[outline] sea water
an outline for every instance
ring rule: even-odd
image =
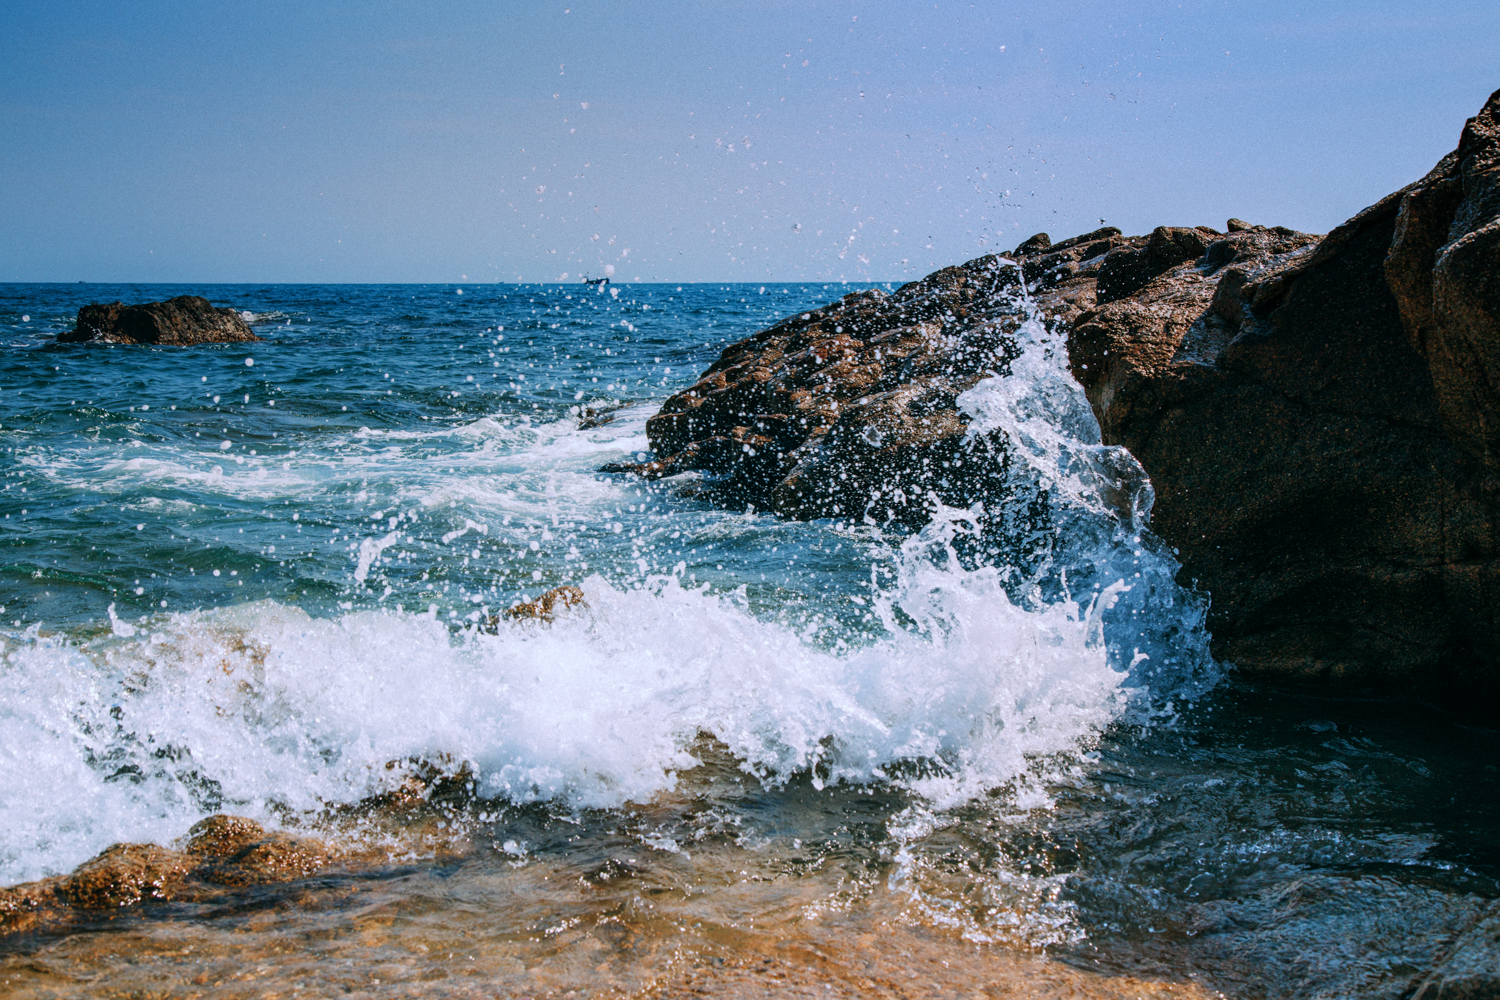
[[[396,995],[461,974],[500,990],[641,990],[684,962],[742,957],[763,939],[900,925],[961,966],[985,947],[1058,955],[1092,968],[1180,977],[1197,966],[1232,984],[1247,966],[1303,970],[1333,923],[1318,902],[1281,905],[1276,894],[1341,877],[1338,899],[1376,922],[1393,897],[1428,914],[1424,926],[1354,933],[1357,961],[1326,972],[1330,982],[1407,982],[1373,957],[1399,947],[1417,969],[1496,895],[1495,801],[1468,797],[1497,781],[1469,751],[1496,746],[1493,732],[1470,729],[1432,784],[1432,756],[1376,708],[1362,716],[1237,686],[1207,654],[1206,596],[1178,583],[1171,551],[1149,533],[1150,485],[1126,453],[1104,446],[1060,344],[1028,322],[1010,378],[985,380],[960,398],[972,431],[1007,441],[1017,496],[1047,495],[1051,529],[1014,552],[972,543],[1007,495],[972,510],[941,509],[919,533],[862,519],[798,522],[720,504],[691,476],[648,484],[598,467],[648,456],[645,420],[737,339],[857,288],[823,285],[7,286],[0,287],[0,623],[0,883],[64,873],[115,841],[174,842],[200,817],[224,811],[322,838],[385,848],[388,867],[271,895],[283,917],[251,950],[298,955],[297,980]],[[147,301],[188,292],[243,311],[263,342],[182,348],[52,344],[87,301]],[[154,955],[186,934],[210,971],[256,922],[244,906],[130,918],[131,949]],[[455,778],[465,793],[402,825],[358,811],[417,772]],[[11,942],[30,961],[49,948],[75,977],[124,931],[116,924],[57,939]],[[504,610],[566,584],[586,598],[550,622],[505,619]],[[338,980],[349,961],[386,967]],[[459,942],[474,968],[443,957]]]

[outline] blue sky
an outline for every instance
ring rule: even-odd
[[[1431,167],[1500,82],[1500,20],[1492,3],[900,3],[562,0],[556,3],[98,2],[0,3],[0,281],[539,281],[615,269],[616,280],[907,280],[1046,230],[1057,239],[1109,223],[1135,234],[1164,223],[1222,225],[1228,216],[1322,232]]]

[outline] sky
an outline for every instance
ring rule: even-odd
[[[416,3],[0,0],[0,281],[195,282],[464,282],[573,280],[610,271],[616,281],[901,281],[1017,243],[1038,231],[1058,239],[1109,224],[1135,235],[1161,225],[1223,225],[1228,217],[1321,233],[1420,175],[1455,146],[1463,123],[1500,84],[1500,20],[1493,1],[1108,3],[1096,2],[863,2],[704,0]]]

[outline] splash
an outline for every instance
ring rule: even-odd
[[[1134,703],[1143,713],[1170,717],[1181,702],[1194,700],[1218,684],[1222,671],[1210,656],[1206,629],[1207,595],[1183,588],[1174,581],[1180,566],[1168,546],[1148,530],[1154,491],[1145,471],[1124,447],[1102,445],[1100,428],[1082,389],[1069,371],[1065,335],[1049,330],[1036,306],[1024,297],[1015,304],[1025,318],[1015,333],[1017,356],[1010,361],[1009,376],[987,378],[957,398],[960,408],[971,417],[967,433],[971,444],[998,437],[1010,459],[1002,498],[979,505],[968,515],[973,534],[995,533],[1007,539],[1002,548],[989,547],[990,561],[1001,566],[1010,590],[1026,607],[1038,608],[1091,592],[1099,602],[1100,639],[1112,664],[1128,674],[1125,684],[1137,693]]]
[[[966,574],[930,567],[913,569],[905,587],[922,624],[845,655],[823,651],[785,627],[755,619],[734,594],[715,595],[664,576],[637,588],[619,588],[595,575],[585,582],[588,610],[544,628],[515,627],[497,635],[453,631],[430,615],[370,610],[324,620],[272,601],[216,612],[177,614],[76,645],[31,635],[11,638],[1,679],[4,797],[10,827],[0,874],[8,882],[70,867],[113,839],[171,839],[206,812],[228,809],[269,820],[354,802],[386,790],[401,776],[388,763],[415,758],[471,768],[482,795],[518,802],[554,799],[578,807],[617,807],[675,789],[700,734],[711,734],[768,786],[811,771],[816,783],[902,781],[939,803],[954,802],[1012,776],[1029,755],[1062,752],[1116,714],[1120,675],[1108,666],[1087,613],[1069,605],[1032,613],[1011,605],[993,573]],[[926,761],[919,777],[901,777],[911,761]]]
[[[174,486],[256,500],[359,510],[348,530],[320,534],[268,504],[264,562],[304,567],[344,560],[343,612],[307,613],[297,576],[270,597],[223,608],[131,618],[111,610],[107,628],[45,637],[35,628],[6,635],[0,672],[1,882],[68,870],[114,840],[170,841],[207,812],[233,811],[271,822],[302,821],[393,789],[409,759],[472,775],[477,793],[491,799],[610,810],[677,791],[705,736],[725,748],[752,783],[900,787],[919,797],[928,816],[1002,790],[1016,809],[1046,807],[1048,787],[1102,731],[1122,718],[1159,715],[1212,680],[1200,601],[1172,583],[1176,564],[1146,530],[1150,486],[1124,451],[1105,448],[1058,344],[1035,319],[1023,325],[1010,377],[985,380],[961,398],[974,435],[1007,438],[1011,490],[969,510],[939,507],[925,529],[890,545],[847,525],[799,525],[677,501],[592,474],[601,455],[643,448],[644,407],[625,412],[605,430],[584,433],[568,420],[484,417],[444,428],[337,429],[281,458],[239,454],[229,477],[205,455],[161,442],[140,458],[43,462],[38,471],[56,483]],[[489,635],[471,626],[505,601],[497,573],[534,589],[545,578],[581,583],[588,605],[546,626],[514,626]],[[994,547],[986,534],[1015,508],[1045,495],[1049,521],[1021,547]],[[187,570],[222,556],[208,549]]]

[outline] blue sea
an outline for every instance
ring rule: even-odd
[[[64,874],[116,841],[176,843],[199,818],[221,811],[386,858],[382,864],[242,894],[216,906],[148,907],[72,931],[18,937],[0,946],[0,977],[17,996],[232,995],[658,995],[672,977],[706,976],[722,995],[758,995],[753,962],[786,963],[793,946],[831,955],[824,996],[939,959],[947,971],[900,995],[969,996],[1000,979],[1060,975],[1081,995],[1125,995],[1140,978],[1215,995],[1396,995],[1500,894],[1500,735],[1421,705],[1254,688],[1207,655],[1206,596],[1175,580],[1177,565],[1144,523],[1122,523],[1080,470],[1106,452],[1060,345],[1034,323],[1012,377],[983,382],[961,400],[978,428],[1005,435],[1063,510],[1041,571],[1033,551],[972,556],[974,512],[944,510],[921,532],[861,520],[797,522],[717,502],[693,475],[649,483],[599,467],[649,456],[644,422],[736,340],[868,285],[112,285],[0,285],[0,885]],[[241,311],[263,342],[181,348],[53,343],[87,302],[161,300],[184,293]],[[445,775],[465,790],[401,819],[365,807],[415,775]],[[505,617],[505,610],[567,584],[585,598],[549,622]]]

